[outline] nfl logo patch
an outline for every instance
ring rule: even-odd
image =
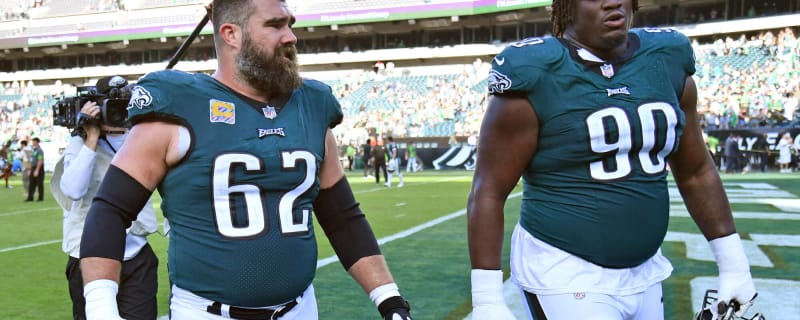
[[[268,105],[263,108],[262,109],[263,113],[266,118],[271,120],[275,118],[277,115],[276,109],[272,106],[270,105]]]
[[[233,103],[210,99],[210,123],[218,123],[235,124],[235,106]]]
[[[606,78],[610,78],[614,76],[615,72],[614,73],[613,65],[607,64],[605,64],[600,67],[602,75],[606,77]]]

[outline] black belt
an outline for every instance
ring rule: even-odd
[[[254,320],[266,320],[277,319],[290,311],[298,304],[298,300],[296,299],[275,310],[269,309],[258,309],[244,308],[232,306],[229,307],[229,314],[231,319]],[[206,311],[213,314],[222,316],[221,310],[222,304],[218,302],[215,302],[208,306]]]

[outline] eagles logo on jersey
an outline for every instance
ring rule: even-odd
[[[504,92],[511,87],[512,82],[509,77],[495,70],[491,70],[488,78],[489,88],[489,94],[500,94]]]
[[[129,102],[128,109],[136,108],[141,109],[145,108],[151,105],[153,100],[152,96],[149,91],[144,88],[140,86],[134,86],[133,90],[132,88],[131,98]]]

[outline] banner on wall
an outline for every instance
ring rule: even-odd
[[[742,151],[752,151],[754,146],[759,139],[765,139],[771,151],[776,151],[777,144],[781,136],[787,132],[792,136],[795,146],[800,147],[800,128],[744,128],[746,129],[723,130],[707,131],[708,135],[719,139],[720,145],[724,146],[725,139],[734,132],[738,134],[741,138],[739,142],[739,149]]]

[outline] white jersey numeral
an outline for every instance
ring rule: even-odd
[[[634,141],[632,124],[624,110],[617,107],[610,107],[592,113],[586,120],[590,141],[590,147],[592,151],[601,154],[614,153],[613,164],[601,160],[590,163],[589,169],[591,177],[598,180],[613,180],[627,176],[632,172],[631,153]],[[666,158],[673,150],[676,144],[678,117],[675,111],[669,104],[661,102],[643,104],[637,108],[637,113],[641,127],[640,131],[642,146],[638,153],[638,160],[643,171],[648,174],[657,174],[666,169]],[[666,127],[662,128],[656,125],[656,114],[662,114],[666,122]],[[660,150],[654,150],[659,137],[664,140]],[[616,129],[616,135],[609,135],[614,129]]]
[[[230,176],[230,170],[233,165],[243,165],[246,173],[263,173],[265,169],[259,158],[251,154],[239,153],[229,153],[218,156],[215,160],[212,180],[214,213],[218,230],[222,236],[233,238],[253,237],[266,232],[268,228],[267,213],[264,209],[260,186],[254,184],[234,182]],[[297,198],[306,192],[313,186],[316,170],[316,163],[314,155],[310,152],[302,150],[281,153],[281,162],[282,168],[290,170],[298,168],[298,161],[306,162],[306,168],[303,181],[294,188],[280,197],[278,205],[278,215],[282,234],[305,233],[309,231],[308,224],[312,208],[301,208],[299,220],[294,218],[294,203]],[[246,210],[246,223],[234,223],[235,211],[236,207],[242,207]],[[241,206],[235,205],[232,201],[232,194],[242,194],[244,202]]]
[[[650,33],[658,33],[669,32],[673,32],[676,30],[669,28],[665,28],[651,27],[647,27],[642,29],[645,30],[643,31]]]
[[[533,38],[528,38],[512,43],[510,46],[514,47],[519,48],[531,45],[536,45],[544,43],[544,39],[537,37],[531,37]]]

